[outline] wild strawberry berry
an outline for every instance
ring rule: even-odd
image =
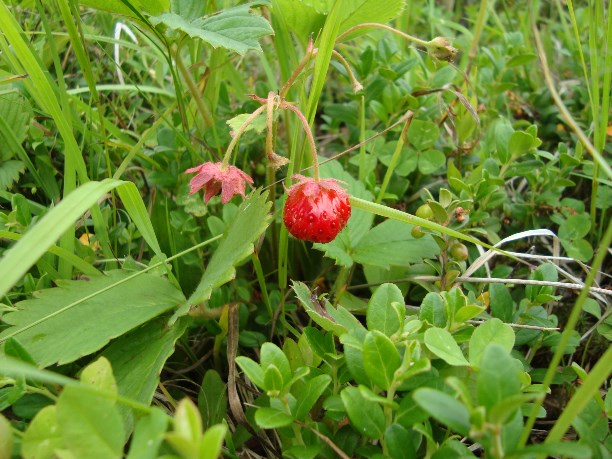
[[[314,179],[295,174],[292,178],[299,181],[287,191],[288,195],[284,208],[284,223],[290,233],[298,239],[314,242],[325,243],[332,241],[347,223],[351,214],[351,209],[348,193],[339,185],[335,179],[322,179],[318,182]]]

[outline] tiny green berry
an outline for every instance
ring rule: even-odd
[[[419,239],[425,236],[425,234],[420,226],[414,226],[411,231],[412,238]]]
[[[433,212],[429,204],[422,204],[416,211],[416,216],[423,219],[429,219],[433,216]]]
[[[450,247],[449,251],[449,255],[455,260],[459,261],[463,261],[467,260],[468,256],[468,250],[466,246],[462,243],[456,242]]]

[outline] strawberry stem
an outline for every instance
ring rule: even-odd
[[[279,92],[280,97],[284,99],[293,84],[301,72],[308,63],[316,54],[317,50],[313,46],[312,36],[309,40],[305,55],[304,56],[290,77],[282,88]]]
[[[394,33],[401,36],[406,39],[415,43],[422,46],[427,47],[429,44],[429,42],[423,40],[400,31],[394,28],[384,24],[376,23],[364,23],[353,26],[338,36],[335,43],[341,42],[340,41],[352,32],[360,29],[372,27],[376,28],[380,28]]]
[[[355,76],[353,71],[346,59],[336,50],[332,50],[332,55],[342,64],[345,69],[347,73],[353,89],[356,94],[363,89],[363,85],[359,82]]]
[[[269,91],[266,103],[266,110],[267,108],[266,117],[267,130],[266,145],[266,154],[269,160],[272,156],[273,152],[273,121],[274,99],[275,95],[273,91]]]
[[[222,169],[224,169],[228,166],[229,162],[232,152],[241,136],[245,131],[250,123],[268,107],[265,105],[263,105],[257,109],[249,115],[240,127],[235,133],[229,145],[223,158],[222,165]]]
[[[316,147],[312,131],[310,127],[308,122],[301,111],[294,106],[282,100],[280,107],[284,109],[288,109],[292,111],[297,115],[301,122],[306,133],[310,146],[312,156],[313,168],[313,173],[315,182],[319,182],[320,178],[319,173],[319,166]]]

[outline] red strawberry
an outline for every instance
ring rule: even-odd
[[[314,179],[295,174],[292,178],[299,181],[287,191],[288,195],[284,209],[284,223],[290,233],[298,239],[314,242],[325,243],[332,241],[347,223],[351,214],[351,209],[348,193],[339,185],[335,179],[322,179],[318,182]]]

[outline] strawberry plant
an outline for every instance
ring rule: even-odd
[[[610,99],[612,84],[612,14],[606,2],[495,2],[376,0],[294,0],[203,2],[190,0],[42,1],[0,0],[0,458],[206,458],[227,457],[354,458],[535,457],[604,458],[611,456],[609,376],[612,370],[609,250],[611,239]]]

